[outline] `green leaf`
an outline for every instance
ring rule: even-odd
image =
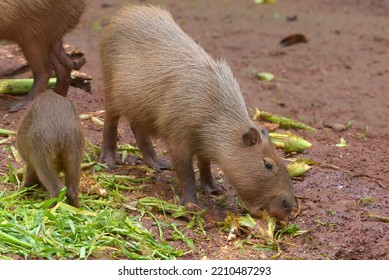
[[[342,136],[340,139],[340,142],[334,146],[338,147],[342,147],[340,148],[348,146],[344,138]]]

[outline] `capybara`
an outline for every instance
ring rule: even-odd
[[[64,184],[60,181],[59,172],[63,171],[65,175],[65,185],[67,188],[66,196],[69,204],[79,208],[78,194],[80,178],[80,166],[82,159],[84,147],[84,138],[81,124],[77,113],[74,104],[67,98],[54,93],[52,90],[46,90],[37,97],[33,102],[29,110],[24,117],[17,131],[17,146],[19,151],[27,166],[26,175],[24,179],[24,186],[31,186],[40,183],[44,185],[49,192],[51,197],[57,197]]]
[[[57,83],[55,87],[55,92],[66,97],[70,82],[70,75],[72,68],[72,62],[66,54],[62,45],[62,39],[65,34],[77,25],[85,6],[85,0],[41,0],[37,1],[27,0],[2,0],[0,3],[0,40],[5,39],[18,43],[33,73],[34,83],[32,88],[24,99],[14,103],[10,106],[9,111],[14,112],[26,106],[37,95],[45,90],[53,69],[57,77]]]
[[[258,214],[259,210],[264,209],[280,219],[285,219],[292,210],[294,203],[292,184],[281,159],[277,153],[266,129],[258,130],[249,117],[239,86],[226,62],[214,60],[177,25],[167,11],[157,7],[130,5],[118,14],[103,31],[100,44],[105,90],[105,120],[102,150],[99,161],[104,161],[113,169],[116,163],[117,125],[122,116],[129,122],[145,163],[157,170],[168,168],[169,163],[157,157],[151,142],[150,136],[159,137],[166,142],[170,157],[181,187],[181,204],[198,203],[195,186],[195,176],[192,164],[194,155],[198,158],[201,186],[206,193],[218,194],[222,193],[213,182],[210,163],[217,162],[253,215]]]

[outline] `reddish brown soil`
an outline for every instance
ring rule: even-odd
[[[197,1],[167,1],[147,1],[147,3],[160,3],[169,9],[180,26],[198,42],[216,59],[225,58],[239,81],[250,112],[256,107],[303,121],[317,128],[317,132],[297,132],[313,143],[313,148],[298,157],[308,158],[319,162],[301,181],[295,181],[294,188],[302,207],[302,213],[291,221],[302,228],[312,230],[309,234],[291,240],[291,244],[283,246],[282,259],[389,259],[389,225],[385,222],[366,217],[366,213],[389,217],[389,125],[386,117],[389,109],[388,85],[389,73],[389,37],[389,2],[384,0],[371,0],[319,1],[301,0],[291,1],[279,0],[276,5],[256,5],[253,0]],[[101,75],[98,53],[98,38],[101,25],[127,0],[96,0],[90,2],[79,27],[65,38],[65,42],[82,49],[86,52],[87,63],[82,70],[93,76],[91,94],[71,87],[69,96],[76,104],[81,113],[103,109],[103,99]],[[195,240],[195,251],[184,258],[199,259],[205,256],[210,259],[259,259],[264,255],[246,246],[238,250],[234,243],[227,243],[225,234],[214,223],[224,218],[226,210],[239,211],[233,203],[226,208],[215,203],[209,198],[201,197],[209,211],[205,216],[208,239]],[[173,175],[170,171],[157,175],[155,187],[160,197],[169,200],[177,190]],[[10,98],[0,97],[0,127],[16,129],[23,112],[12,114],[6,113]],[[278,44],[282,38],[295,33],[305,34],[308,43],[281,48]],[[88,139],[101,146],[102,129],[85,120],[85,131]],[[261,72],[272,72],[277,80],[270,82],[262,82],[250,75],[253,68]],[[120,143],[135,143],[127,125],[121,122]],[[354,120],[352,128],[342,132],[336,132],[326,126],[338,123],[343,124]],[[0,170],[6,171],[9,152],[1,151],[0,156]],[[226,182],[224,186],[232,203],[235,192]],[[348,146],[343,148],[335,147],[341,136],[347,141]],[[361,203],[361,198],[372,196],[372,203]],[[298,16],[295,21],[286,20],[288,16]]]

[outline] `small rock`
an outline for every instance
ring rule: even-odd
[[[348,128],[346,126],[342,124],[337,123],[332,125],[331,124],[331,128],[335,131],[336,131],[340,132],[338,131],[344,131]]]
[[[298,17],[297,15],[290,15],[292,16],[287,16],[287,18],[285,18],[289,21],[295,21],[299,18]]]

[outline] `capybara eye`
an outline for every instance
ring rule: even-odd
[[[272,170],[273,167],[271,163],[265,160],[263,160],[264,164],[266,168],[266,169],[271,170]]]

